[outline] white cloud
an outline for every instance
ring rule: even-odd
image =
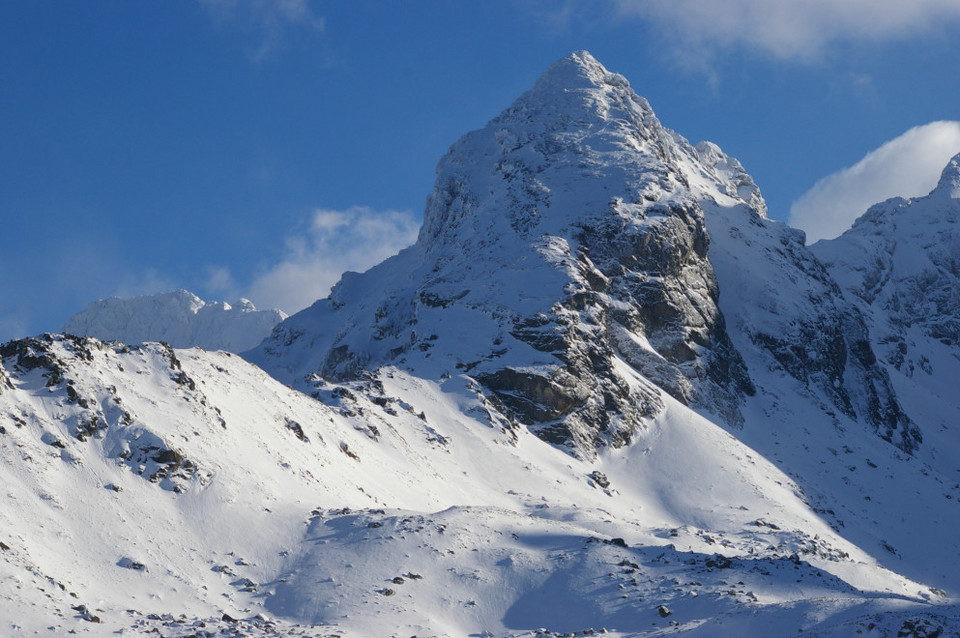
[[[853,221],[872,205],[891,197],[914,197],[928,194],[935,187],[943,169],[951,158],[960,151],[960,121],[940,121],[913,128],[868,154],[855,165],[841,170],[820,180],[792,204],[790,212],[790,224],[805,231],[809,242],[838,236],[852,225]]]
[[[860,41],[873,42],[914,38],[935,31],[948,22],[960,23],[960,3],[956,0],[614,0],[622,17],[642,19],[662,28],[670,39],[678,41],[677,51],[685,51],[690,55],[700,55],[713,49],[744,45],[784,59],[808,59],[817,57],[830,44],[840,41]]]
[[[315,35],[323,32],[325,25],[324,19],[314,13],[308,0],[199,0],[200,4],[208,13],[216,26],[238,30],[252,36],[258,44],[249,52],[253,61],[260,62],[284,47],[290,39],[307,35]]]
[[[25,316],[25,312],[5,312],[0,314],[0,343],[4,343],[10,340],[22,338],[29,334],[28,323]]]
[[[342,211],[321,209],[314,212],[309,229],[303,235],[287,238],[287,253],[281,262],[271,267],[256,279],[245,294],[259,309],[278,308],[288,313],[296,312],[328,294],[330,288],[346,270],[364,271],[412,244],[416,239],[420,222],[411,212],[377,211],[367,207],[353,207]]]
[[[175,281],[154,268],[148,268],[142,272],[128,272],[124,274],[111,296],[126,298],[160,293],[178,289]]]
[[[222,294],[232,292],[236,289],[237,285],[229,269],[225,267],[219,267],[207,266],[208,276],[204,286],[205,290]]]

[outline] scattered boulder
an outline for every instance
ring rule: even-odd
[[[606,475],[598,470],[595,470],[588,475],[588,476],[595,484],[601,488],[605,489],[610,486],[610,482]]]
[[[706,568],[727,569],[732,566],[732,561],[727,557],[720,554],[716,554],[711,557],[707,558],[705,562]]]
[[[139,571],[148,571],[145,564],[127,557],[123,557],[117,562],[117,566],[128,569]]]

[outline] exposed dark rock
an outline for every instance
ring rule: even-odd
[[[732,567],[732,561],[727,557],[720,554],[716,554],[705,560],[705,566],[709,568],[726,569]]]
[[[309,440],[306,436],[301,425],[295,421],[287,419],[285,423],[287,429],[288,429],[301,441],[305,442],[309,442]]]
[[[610,482],[606,475],[598,470],[595,470],[588,475],[591,480],[597,485],[601,488],[607,488],[610,486]]]
[[[59,449],[65,449],[66,447],[65,443],[61,439],[55,435],[49,432],[44,432],[41,436],[41,441],[46,444]]]
[[[183,455],[177,451],[172,449],[164,449],[156,452],[151,458],[156,462],[160,464],[174,464],[179,466],[183,461],[184,459]]]
[[[925,618],[919,617],[910,619],[904,620],[900,628],[898,629],[897,638],[939,638],[943,635],[944,629],[942,625],[933,622]]]
[[[169,361],[170,368],[172,372],[171,377],[177,384],[187,389],[192,391],[196,390],[196,383],[183,370],[180,361],[176,356],[175,351],[168,343],[160,343],[163,349],[163,353]]]
[[[122,557],[117,563],[118,566],[124,568],[139,571],[147,571],[145,564],[127,557]]]

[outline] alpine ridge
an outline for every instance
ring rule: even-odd
[[[769,218],[759,188],[741,164],[710,142],[691,143],[664,126],[624,79],[581,50],[561,59],[499,116],[457,141],[440,161],[417,243],[364,273],[346,273],[327,297],[276,325],[266,340],[240,355],[157,343],[121,343],[115,335],[47,334],[0,344],[0,584],[0,635],[329,636],[710,636],[942,636],[960,633],[960,538],[958,400],[950,385],[960,371],[956,331],[959,164],[954,159],[931,196],[878,204],[836,241],[805,247],[804,234]],[[153,300],[128,315],[130,325],[146,326]],[[172,303],[203,304],[189,293],[177,293]]]

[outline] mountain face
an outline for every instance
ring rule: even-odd
[[[852,228],[835,240],[817,242],[812,249],[848,294],[873,319],[871,327],[877,343],[882,345],[883,361],[909,376],[930,366],[921,354],[913,354],[909,340],[916,336],[955,350],[960,344],[960,199],[960,156],[956,156],[945,168],[937,187],[927,196],[908,200],[897,198],[875,205],[856,221]]]
[[[740,164],[709,142],[693,145],[660,124],[647,103],[584,51],[559,60],[526,94],[484,128],[466,135],[441,159],[417,244],[363,274],[347,273],[328,298],[281,322],[261,344],[241,356],[141,342],[212,332],[222,338],[230,311],[183,293],[107,305],[87,317],[114,317],[106,337],[47,335],[0,344],[0,480],[7,495],[0,516],[0,614],[0,634],[219,636],[656,636],[942,636],[960,633],[960,571],[958,406],[951,383],[960,370],[956,339],[958,170],[955,159],[930,197],[881,203],[836,241],[806,248],[802,233],[769,219],[758,187]],[[125,346],[117,329],[130,325],[140,329]]]
[[[432,369],[442,374],[463,371],[477,380],[509,421],[531,427],[545,439],[590,455],[597,446],[628,443],[641,419],[663,409],[656,391],[630,380],[637,370],[680,400],[710,407],[736,418],[740,396],[754,391],[739,356],[729,342],[717,304],[717,282],[707,257],[708,242],[701,210],[676,166],[679,155],[695,153],[659,124],[648,104],[636,95],[622,76],[609,73],[587,53],[576,53],[554,64],[528,93],[483,129],[464,136],[439,164],[436,186],[427,203],[422,230],[416,245],[364,275],[344,278],[328,298],[284,324],[252,359],[281,378],[297,379],[313,371],[328,379],[348,379],[387,362]]]
[[[959,154],[947,164],[936,187],[928,196],[910,199],[895,198],[873,206],[844,234],[833,240],[816,242],[811,248],[842,288],[846,296],[859,307],[868,322],[873,347],[897,386],[899,394],[911,414],[923,415],[923,420],[939,429],[954,429],[959,410],[954,381],[960,373],[960,158]]]
[[[438,164],[436,185],[427,202],[421,234],[413,247],[365,274],[346,276],[328,297],[284,323],[250,358],[279,378],[295,384],[314,372],[327,379],[345,380],[387,363],[431,373],[467,372],[480,383],[510,422],[533,428],[543,438],[590,455],[599,446],[629,443],[639,422],[662,408],[655,391],[630,381],[635,374],[684,403],[739,427],[743,399],[756,391],[741,350],[762,350],[764,363],[781,368],[844,415],[869,423],[885,438],[910,451],[920,437],[898,405],[872,353],[863,320],[803,244],[802,235],[767,219],[761,194],[739,163],[708,142],[695,147],[660,124],[647,102],[636,95],[622,76],[609,72],[587,53],[580,51],[553,64],[530,91],[482,129],[465,135]],[[725,289],[742,333],[740,349],[732,344],[719,294]],[[736,261],[742,259],[763,274],[746,283]],[[741,298],[766,300],[743,318]],[[723,262],[729,282],[718,282],[714,262]]]
[[[250,301],[241,299],[232,305],[222,302],[206,302],[190,292],[180,290],[174,292],[124,299],[114,297],[93,302],[85,310],[70,317],[63,328],[63,332],[76,335],[88,335],[104,340],[114,340],[132,344],[150,341],[165,342],[177,348],[200,347],[209,350],[222,350],[240,352],[251,348],[268,336],[274,326],[285,318],[285,314],[278,310],[258,311]]]

